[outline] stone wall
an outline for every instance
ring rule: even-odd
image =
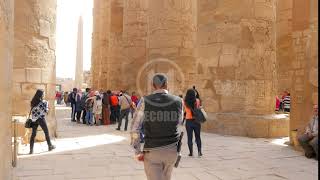
[[[11,179],[11,157],[12,152],[11,145],[11,101],[12,97],[11,90],[12,80],[13,42],[13,23],[14,1],[10,0],[0,0],[0,96],[1,100],[0,107],[0,121],[1,125],[0,136],[0,173],[0,180],[7,180]]]
[[[291,95],[290,129],[291,130],[298,129],[299,133],[303,133],[306,125],[312,115],[312,105],[318,103],[318,0],[284,0],[282,1],[278,1],[277,8],[277,57],[279,76],[279,91],[286,89],[290,91]]]
[[[28,115],[30,108],[30,102],[37,89],[43,89],[45,92],[45,99],[49,100],[50,112],[47,119],[49,130],[51,135],[55,135],[56,127],[54,103],[55,93],[55,64],[55,42],[56,20],[56,0],[39,1],[37,0],[25,0],[15,3],[14,12],[15,19],[14,26],[14,50],[13,79],[13,115]]]
[[[143,66],[147,60],[146,55],[147,47],[146,49],[147,37],[147,14],[148,0],[124,0],[123,15],[123,33],[122,66],[121,71],[124,73],[131,74],[125,80],[121,86],[121,88],[128,90],[129,92],[136,91],[136,80],[139,72],[139,68]]]
[[[211,132],[218,132],[222,134],[240,135],[244,136],[261,137],[261,134],[253,134],[252,131],[260,132],[266,129],[264,118],[274,112],[276,81],[276,60],[275,23],[276,9],[274,0],[268,1],[236,1],[226,0],[212,1],[200,0],[198,6],[197,62],[197,77],[198,81],[194,80],[199,90],[202,97],[203,103],[208,112],[214,113],[208,122],[204,127],[205,130]],[[252,119],[256,123],[250,123]]]

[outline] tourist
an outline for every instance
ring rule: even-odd
[[[275,106],[275,110],[277,113],[280,109],[280,100],[279,96],[276,96],[275,98],[276,102]]]
[[[82,116],[82,120],[83,124],[87,124],[86,119],[86,101],[88,98],[90,92],[90,88],[86,88],[84,93],[82,94],[81,101]]]
[[[64,91],[64,95],[63,99],[64,97],[64,102],[66,106],[69,106],[68,98],[69,94],[67,91],[65,93]]]
[[[62,104],[61,103],[61,99],[62,95],[61,92],[57,91],[56,94],[56,100],[58,105]]]
[[[196,97],[196,91],[193,89],[188,89],[184,100],[184,104],[186,115],[185,120],[186,118],[186,128],[188,140],[189,156],[193,156],[193,131],[195,135],[195,139],[198,149],[198,155],[199,157],[202,156],[202,152],[201,145],[202,147],[201,140],[201,135],[200,137],[201,129],[201,124],[195,121],[192,112],[192,110],[196,108],[199,108],[200,104],[200,100],[197,98]]]
[[[110,105],[111,114],[110,116],[111,124],[115,124],[119,118],[118,119],[119,115],[118,117],[119,105],[119,101],[118,97],[115,93],[111,93],[113,94],[110,97],[110,101],[111,107]]]
[[[305,156],[308,158],[310,158],[315,157],[318,161],[318,106],[316,103],[313,108],[313,116],[307,126],[304,134],[299,136],[298,135],[298,140],[305,152]]]
[[[290,93],[287,93],[283,100],[283,104],[284,112],[289,113],[290,111]]]
[[[110,101],[111,91],[109,90],[108,89],[106,93],[103,93],[103,97],[102,101],[103,105],[102,116],[103,124],[105,125],[109,125],[110,123]]]
[[[99,91],[95,91],[95,96],[91,97],[93,98],[93,112],[92,110],[94,117],[96,126],[97,124],[97,127],[100,123],[101,125],[100,118],[101,120],[102,108],[102,99],[100,95]]]
[[[75,101],[77,90],[77,88],[73,88],[73,91],[69,94],[68,98],[68,102],[72,103],[71,104],[72,111],[71,112],[71,120],[72,122],[76,122],[75,117],[75,108],[76,104]]]
[[[44,100],[44,91],[42,90],[37,90],[31,102],[31,106],[32,122],[32,134],[30,138],[30,150],[29,154],[33,154],[34,143],[37,132],[37,131],[39,124],[45,134],[46,142],[47,140],[48,150],[50,151],[56,148],[55,147],[54,144],[53,146],[50,139],[49,132],[46,122],[46,115],[48,114],[49,108],[48,102]]]
[[[87,125],[92,126],[93,124],[93,110],[94,96],[95,96],[93,91],[91,91],[88,96],[88,97],[85,102],[86,116],[86,121]]]
[[[124,90],[120,95],[119,99],[120,113],[120,117],[118,123],[118,128],[115,130],[120,130],[122,123],[122,119],[125,118],[125,124],[124,131],[127,131],[130,110],[132,106],[131,105],[132,103],[131,98]]]
[[[134,104],[134,107],[136,107],[138,103],[139,100],[134,91],[132,93],[131,100]],[[133,115],[135,111],[135,108],[131,108],[131,115],[133,119]]]
[[[177,145],[180,138],[178,127],[182,120],[182,112],[183,110],[181,98],[168,94],[167,87],[167,77],[162,74],[156,74],[153,78],[153,86],[155,90],[152,94],[141,98],[135,113],[131,128],[131,144],[135,150],[136,158],[140,161],[144,161],[145,172],[148,180],[170,180],[174,165],[178,156],[177,149]],[[141,151],[140,137],[139,135],[142,124],[144,124],[145,138],[145,142],[143,150]],[[171,112],[169,116],[166,116],[167,112]],[[155,112],[158,116],[152,116]]]
[[[81,114],[82,112],[81,101],[82,97],[82,93],[81,89],[78,89],[78,91],[76,95],[75,102],[76,106],[75,104],[76,119],[77,123],[80,123]]]

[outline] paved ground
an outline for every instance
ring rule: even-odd
[[[129,134],[123,131],[119,132],[115,131],[115,126],[97,126],[90,127],[73,123],[70,122],[68,111],[64,108],[57,108],[58,126],[58,132],[59,138],[54,141],[58,149],[48,153],[46,143],[37,143],[35,146],[35,155],[22,155],[28,153],[28,146],[23,146],[19,151],[20,154],[17,168],[14,169],[14,180],[106,180],[146,180],[143,168],[143,164],[134,160],[132,151],[129,145]],[[184,143],[184,156],[179,168],[174,170],[173,180],[234,180],[238,179],[275,180],[287,179],[294,180],[310,180],[317,179],[318,175],[318,162],[314,160],[308,159],[302,156],[302,153],[294,151],[289,147],[283,145],[284,139],[273,140],[269,139],[257,139],[210,134],[202,133],[204,148],[202,158],[192,158],[186,157],[187,153],[186,143]]]

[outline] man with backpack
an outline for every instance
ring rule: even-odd
[[[119,103],[118,97],[115,93],[112,93],[111,97],[110,95],[110,103],[111,107],[110,105],[111,114],[110,116],[111,124],[115,124],[119,118],[118,119]]]
[[[125,118],[125,126],[124,130],[127,131],[129,116],[130,110],[131,112],[132,102],[131,98],[124,90],[123,93],[120,94],[119,102],[120,110],[121,108],[120,115],[120,116],[118,124],[118,128],[115,130],[120,130],[122,123],[122,119]]]
[[[169,93],[167,89],[168,85],[167,77],[163,74],[157,74],[152,78],[152,83],[154,88],[154,92],[147,96],[142,97],[138,105],[132,122],[131,131],[131,144],[135,151],[136,158],[140,161],[144,161],[144,168],[148,180],[170,180],[173,168],[173,167],[178,165],[179,159],[178,153],[180,152],[182,134],[179,133],[180,125],[183,120],[183,108],[182,99]],[[142,125],[145,133],[143,149],[141,149],[140,138],[140,132]]]
[[[77,88],[73,88],[73,91],[69,94],[68,98],[68,102],[72,103],[71,104],[72,111],[71,114],[71,120],[72,122],[76,122],[75,118],[76,110],[76,100]]]

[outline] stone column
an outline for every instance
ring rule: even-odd
[[[100,85],[99,83],[100,75],[100,68],[99,70],[100,62],[100,38],[103,32],[101,32],[101,27],[102,25],[101,20],[102,22],[101,14],[103,13],[101,10],[101,6],[103,5],[104,1],[102,0],[94,0],[93,19],[93,24],[92,43],[92,54],[91,58],[92,60],[91,64],[92,84],[92,88],[94,89],[98,89]]]
[[[103,4],[101,4],[101,17],[100,15],[101,21],[101,25],[99,33],[101,33],[100,38],[100,47],[98,47],[100,50],[100,55],[99,73],[100,71],[99,78],[99,89],[103,89],[105,92],[108,88],[108,78],[109,80],[108,71],[109,71],[108,67],[109,47],[110,26],[110,21],[111,21],[110,17],[111,9],[110,5],[110,1],[103,1]]]
[[[82,16],[80,16],[78,25],[77,48],[76,63],[75,80],[75,87],[80,89],[82,88],[83,78],[83,20]]]
[[[130,92],[137,91],[136,82],[137,77],[139,70],[146,62],[146,52],[147,30],[147,22],[148,18],[147,16],[148,0],[124,0],[123,21],[123,63],[122,63],[125,76],[126,83],[125,83],[123,88]]]
[[[303,133],[307,124],[311,120],[313,104],[318,104],[318,0],[308,0],[304,1],[296,0],[287,0],[285,1],[278,1],[277,32],[277,60],[279,72],[279,85],[280,91],[287,90],[289,91],[291,96],[290,123],[290,130],[298,129],[299,134]]]
[[[13,50],[13,33],[14,1],[10,0],[0,0],[0,97],[1,101],[0,106],[0,121],[1,125],[0,136],[0,160],[0,179],[11,179],[11,171],[12,167],[11,162],[12,157],[11,138],[11,102],[12,96],[11,92],[12,78],[12,72]]]
[[[148,7],[147,15],[148,19],[147,50],[147,59],[149,64],[147,69],[151,72],[143,72],[147,74],[141,77],[148,77],[148,74],[152,73],[151,69],[156,73],[160,72],[165,73],[169,76],[169,91],[177,95],[185,92],[186,88],[190,87],[190,83],[194,79],[190,78],[196,73],[195,67],[196,63],[195,58],[196,36],[197,12],[197,0],[161,0],[163,1],[155,0],[148,0]],[[142,86],[149,86],[152,84],[146,81],[141,85],[145,92],[150,88]]]
[[[126,77],[129,76],[123,70],[124,64],[122,46],[123,48],[123,42],[122,38],[123,34],[123,0],[111,0],[110,3],[110,26],[109,43],[109,47],[107,61],[108,78],[107,81],[108,88],[112,90],[119,90],[124,89],[126,81]]]
[[[48,127],[51,135],[55,135],[56,130],[55,109],[54,105],[55,91],[55,79],[56,75],[55,68],[56,64],[55,47],[56,15],[56,8],[57,4],[56,0],[38,1],[40,0],[24,0],[15,2],[14,13],[15,17],[14,28],[14,53],[13,76],[13,115],[28,115],[30,108],[30,102],[37,89],[43,89],[45,92],[45,99],[49,100],[50,110],[47,120]]]

